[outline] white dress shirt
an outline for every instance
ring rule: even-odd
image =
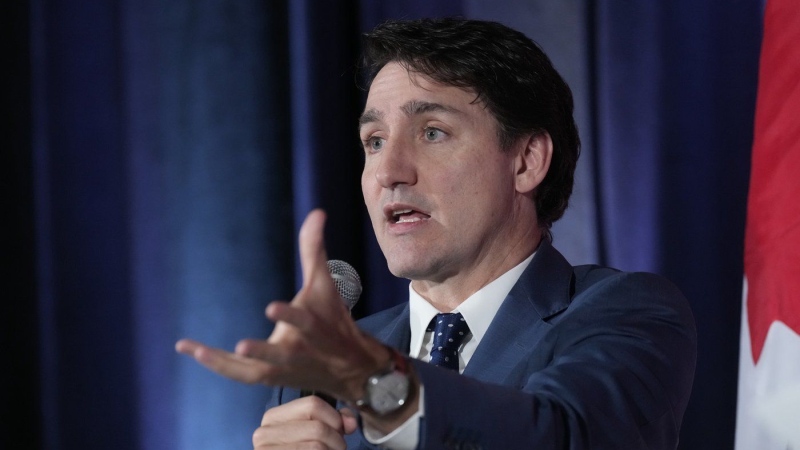
[[[452,313],[460,312],[470,329],[470,333],[461,345],[459,353],[459,372],[462,373],[484,336],[504,300],[532,259],[535,253],[464,300]],[[441,313],[416,292],[409,283],[409,315],[411,336],[409,356],[427,361],[429,360],[433,339],[433,333],[425,331],[435,315]],[[414,449],[418,445],[419,421],[424,415],[424,386],[420,385],[419,392],[419,410],[402,425],[386,436],[365,426],[363,432],[368,441],[381,447],[399,450]]]

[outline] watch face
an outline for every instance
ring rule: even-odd
[[[409,380],[407,375],[400,372],[393,372],[379,377],[374,377],[369,380],[368,387],[369,405],[377,414],[387,414],[400,408],[407,400],[409,389]]]

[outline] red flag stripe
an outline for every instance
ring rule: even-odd
[[[765,14],[765,30],[760,63],[759,80],[745,244],[745,273],[748,283],[747,309],[753,361],[758,363],[770,324],[780,320],[800,335],[800,4],[795,0],[769,0]]]

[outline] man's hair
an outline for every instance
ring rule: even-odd
[[[508,149],[519,138],[527,134],[547,131],[552,138],[554,150],[548,173],[534,194],[539,225],[547,229],[564,214],[573,186],[573,177],[580,149],[580,142],[573,116],[573,100],[571,91],[540,47],[522,33],[495,22],[447,18],[385,22],[364,35],[364,47],[362,67],[370,83],[380,69],[390,62],[397,62],[410,71],[422,74],[436,82],[474,91],[477,101],[483,102],[499,124],[499,139],[502,149]]]

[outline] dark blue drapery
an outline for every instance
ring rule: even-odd
[[[329,210],[328,245],[331,257],[350,261],[365,278],[365,295],[355,314],[364,315],[404,300],[408,284],[389,275],[366,218],[359,187],[361,157],[355,125],[365,94],[355,86],[359,33],[388,18],[457,15],[502,21],[537,39],[573,88],[584,147],[572,206],[554,231],[556,245],[575,263],[600,262],[628,270],[658,271],[675,281],[690,298],[701,334],[696,384],[682,432],[682,449],[731,448],[733,443],[744,217],[762,9],[761,0],[644,2],[494,0],[374,2],[357,0],[272,2],[217,0],[88,2],[31,0],[3,6],[3,40],[12,59],[4,89],[3,191],[10,213],[3,239],[4,271],[11,289],[2,307],[2,342],[9,352],[10,385],[1,399],[0,448],[94,449],[188,449],[247,448],[262,411],[263,388],[238,385],[209,373],[172,351],[174,340],[187,335],[230,349],[241,336],[266,336],[270,329],[262,310],[270,300],[291,298],[297,282],[295,232],[308,209],[319,205]],[[22,427],[36,432],[29,438],[20,437]]]

